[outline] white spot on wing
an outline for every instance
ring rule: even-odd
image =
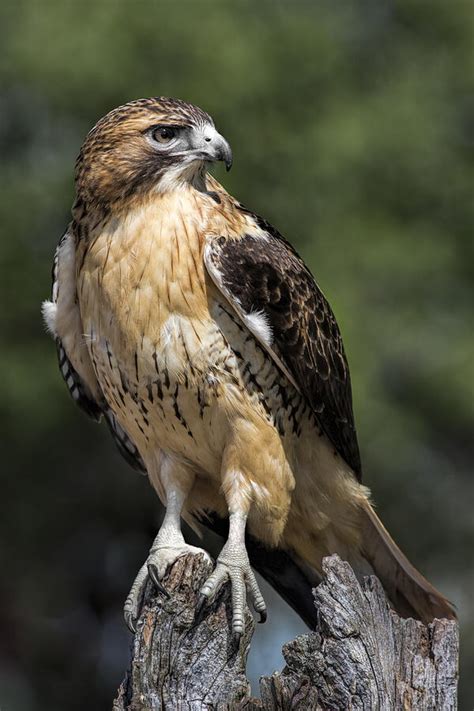
[[[268,317],[263,311],[256,311],[245,315],[245,322],[250,331],[260,340],[268,346],[271,346],[273,339],[272,329],[271,328]]]
[[[45,325],[49,333],[55,337],[57,336],[56,325],[56,318],[57,308],[56,304],[46,299],[42,304],[42,314]]]
[[[211,237],[204,248],[204,259],[207,270],[210,276],[213,281],[230,303],[238,315],[245,323],[247,314],[245,314],[237,299],[223,284],[221,274],[218,267],[215,263],[215,257],[214,253],[215,249]],[[299,393],[301,391],[294,378],[290,373],[288,369],[271,347],[266,341],[261,341],[265,348],[267,348],[275,362],[295,388]],[[258,339],[259,336],[247,325],[252,332]],[[270,339],[273,337],[270,331]]]

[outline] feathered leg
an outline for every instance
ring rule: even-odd
[[[160,473],[160,481],[166,497],[166,512],[163,522],[150,550],[148,558],[140,570],[133,584],[124,606],[124,616],[127,624],[131,631],[135,632],[135,625],[139,615],[148,578],[150,577],[156,586],[163,594],[168,595],[161,582],[169,566],[173,564],[179,557],[190,554],[203,554],[210,560],[207,552],[200,548],[186,544],[181,529],[181,513],[185,502],[194,482],[194,474],[167,460]]]
[[[246,594],[248,592],[254,608],[260,615],[260,622],[264,622],[266,618],[266,606],[254,573],[251,567],[245,544],[245,530],[250,502],[247,497],[241,495],[240,488],[241,477],[232,471],[223,486],[229,508],[229,531],[228,538],[217,559],[216,567],[201,589],[201,605],[205,603],[207,599],[214,597],[223,584],[229,579],[231,584],[233,613],[232,620],[232,628],[235,635],[239,638],[243,633],[244,629]]]

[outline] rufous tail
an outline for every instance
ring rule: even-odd
[[[456,619],[456,614],[452,604],[425,578],[419,572],[409,561],[396,544],[384,526],[368,501],[363,506],[362,537],[362,546],[361,553],[368,562],[381,582],[393,606],[402,617],[414,617],[427,624],[436,618]]]

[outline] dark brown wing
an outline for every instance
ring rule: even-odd
[[[271,344],[263,342],[267,350],[306,398],[316,415],[321,427],[336,449],[360,479],[361,475],[361,463],[353,415],[350,376],[340,332],[332,310],[307,267],[291,245],[269,224],[251,213],[245,213],[254,220],[257,228],[254,234],[245,234],[239,239],[219,237],[209,239],[205,252],[206,265],[212,279],[241,316],[256,313],[264,314],[272,333]]]
[[[76,403],[89,417],[98,422],[104,417],[116,445],[122,455],[132,467],[141,473],[146,473],[146,468],[137,448],[132,440],[122,427],[109,407],[102,395],[99,383],[96,383],[95,392],[90,388],[91,382],[87,383],[74,366],[73,361],[77,363],[78,355],[74,360],[74,353],[69,352],[65,344],[56,332],[54,324],[49,323],[48,327],[53,333],[56,345],[59,365],[61,373],[71,396]],[[67,283],[61,283],[60,263],[64,256],[64,250],[68,249],[72,241],[71,233],[68,229],[62,237],[55,252],[52,271],[52,289],[51,302],[45,302],[51,307],[57,307],[60,289],[65,290],[75,288],[71,278]],[[71,318],[71,328],[73,322]]]

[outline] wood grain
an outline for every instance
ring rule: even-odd
[[[133,646],[131,664],[114,705],[114,711],[199,711],[237,709],[247,711],[336,711],[361,709],[387,711],[454,711],[457,707],[458,656],[458,625],[452,620],[436,620],[428,626],[412,619],[401,619],[388,605],[382,586],[375,577],[368,577],[360,585],[350,566],[334,555],[324,560],[324,580],[313,592],[318,611],[318,623],[315,631],[297,638],[283,646],[286,668],[260,680],[260,698],[250,698],[250,688],[245,676],[245,665],[254,625],[248,610],[245,632],[238,645],[232,638],[230,628],[231,611],[228,585],[197,621],[193,612],[198,590],[209,571],[209,564],[200,557],[179,559],[168,574],[164,584],[171,594],[168,600],[151,592],[142,612]]]

